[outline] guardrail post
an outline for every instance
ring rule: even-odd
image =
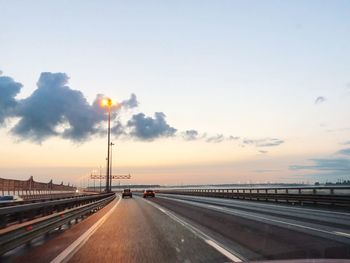
[[[278,192],[276,188],[274,192],[275,192],[275,200],[274,198],[275,202],[278,202],[277,196]]]

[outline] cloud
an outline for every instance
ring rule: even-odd
[[[43,72],[40,76],[36,88],[31,95],[23,99],[15,99],[22,87],[21,83],[16,82],[10,77],[0,75],[0,125],[4,124],[7,119],[16,117],[16,121],[10,132],[20,138],[40,143],[49,138],[56,136],[76,142],[82,142],[89,139],[93,136],[106,136],[106,122],[107,118],[106,109],[100,106],[101,100],[106,97],[102,94],[98,94],[93,102],[89,103],[83,93],[68,86],[69,77],[64,73]],[[127,114],[124,118],[120,116],[124,110],[135,109],[139,104],[136,95],[132,93],[129,98],[111,107],[111,132],[114,136],[124,138],[133,138],[139,140],[151,141],[158,138],[177,136],[187,141],[202,140],[208,143],[220,143],[230,141],[238,141],[241,137],[233,136],[226,136],[220,133],[213,135],[201,133],[194,129],[189,129],[181,132],[167,123],[165,113],[157,112],[152,116],[147,116],[143,113],[138,113],[131,116]],[[245,139],[242,144],[249,144],[259,147],[267,147],[280,145],[284,141],[277,139],[269,138],[255,140]]]
[[[19,118],[19,120],[10,131],[20,138],[34,141],[40,143],[46,139],[53,136],[57,136],[71,140],[81,142],[96,134],[101,135],[105,133],[105,129],[102,123],[106,122],[107,118],[106,110],[100,107],[100,100],[105,97],[103,94],[98,94],[92,104],[89,103],[82,92],[72,89],[67,85],[69,78],[65,73],[58,73],[42,72],[37,83],[37,89],[27,98],[20,100],[16,100],[15,97],[23,86],[9,77],[0,76],[0,124],[2,124],[6,118],[15,117]],[[130,98],[111,108],[112,132],[116,135],[125,134],[124,129],[121,123],[116,120],[118,114],[121,109],[130,109],[138,106],[138,102],[135,94],[131,94]]]
[[[40,77],[37,83],[37,89],[27,98],[20,101],[16,111],[16,116],[20,118],[19,122],[13,127],[12,132],[16,135],[25,139],[29,139],[40,142],[51,136],[60,136],[77,141],[85,140],[89,136],[97,133],[99,129],[96,125],[107,119],[103,109],[100,108],[98,100],[102,95],[98,95],[92,106],[88,103],[81,91],[74,90],[67,86],[68,80],[68,76],[63,73],[55,73],[43,72]],[[61,127],[65,127],[59,131]]]
[[[342,143],[345,145],[350,145],[350,141],[348,141],[346,142]]]
[[[338,151],[337,150],[337,154],[344,155],[349,155],[350,157],[350,148],[346,148],[348,149],[342,149]]]
[[[274,138],[264,138],[262,139],[254,139],[256,140],[250,139],[245,139],[243,140],[243,144],[250,145],[254,145],[257,147],[271,147],[278,146],[283,143],[284,143],[284,141],[280,139]]]
[[[321,173],[319,174],[330,175],[349,175],[350,167],[350,159],[344,158],[323,158],[319,159],[309,159],[314,163],[311,165],[293,165],[288,168],[291,170],[304,170],[317,171]]]
[[[14,114],[14,110],[18,103],[16,99],[15,98],[16,96],[20,91],[22,87],[22,84],[15,82],[12,78],[4,76],[0,76],[0,124],[1,126],[4,122],[6,118],[10,117]]]
[[[117,137],[121,136],[122,135],[127,135],[127,133],[126,133],[124,125],[119,121],[115,121],[111,128],[111,134]]]
[[[269,152],[264,150],[259,150],[259,153],[263,154],[267,154]]]
[[[213,143],[219,143],[224,141],[225,139],[224,135],[222,134],[216,134],[218,135],[211,136],[206,138],[206,142]]]
[[[319,176],[319,175],[332,177],[333,176],[349,176],[350,166],[350,158],[343,158],[345,157],[336,158],[322,158],[308,159],[313,163],[310,165],[293,165],[289,166],[289,170],[305,170],[314,172],[307,175],[315,176]],[[350,148],[346,149],[341,149],[334,154],[344,155],[345,156],[350,156]]]
[[[130,109],[138,107],[139,103],[137,100],[136,96],[133,92],[128,100],[126,100],[122,101],[121,104],[124,107],[128,109]]]
[[[209,135],[205,133],[200,133],[196,130],[192,129],[193,130],[187,130],[181,133],[180,135],[184,140],[188,141],[201,140],[205,140],[205,142],[210,143],[220,143],[226,141],[234,141],[239,140],[239,137],[233,136],[224,136],[223,134]]]
[[[191,141],[199,139],[199,132],[197,130],[193,130],[193,129],[191,130],[186,130],[186,131],[182,133],[182,138],[187,141]]]
[[[131,120],[127,121],[127,125],[131,130],[130,135],[140,140],[152,141],[153,140],[160,137],[169,137],[174,136],[177,130],[168,124],[165,119],[165,114],[161,112],[157,112],[154,114],[154,118],[145,116],[145,114],[141,113],[136,114],[132,116]]]
[[[279,172],[282,170],[272,169],[256,169],[258,170],[253,170],[253,172],[260,173],[268,173],[275,172]]]
[[[314,103],[317,105],[318,104],[320,104],[326,101],[326,98],[322,96],[320,96],[316,98]]]

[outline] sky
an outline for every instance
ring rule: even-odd
[[[107,95],[119,104],[112,111],[113,174],[132,174],[132,179],[121,183],[189,184],[267,182],[324,182],[350,178],[350,2],[337,0],[323,1],[180,1],[0,1],[0,178],[26,179],[33,175],[35,180],[83,184],[92,171],[104,167],[107,150],[106,129],[106,110],[99,107],[99,100]]]

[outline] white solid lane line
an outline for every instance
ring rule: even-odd
[[[223,208],[219,206],[210,205],[202,204],[197,202],[178,199],[176,199],[165,197],[159,197],[162,198],[172,200],[179,202],[181,202],[200,207],[209,208],[213,210],[224,212],[235,215],[239,216],[243,216],[256,219],[263,220],[268,222],[272,222],[287,225],[318,232],[332,235],[336,235],[345,237],[350,238],[350,236],[345,233],[341,232],[329,231],[312,227],[307,226],[299,224],[292,223],[275,219],[265,217],[256,215],[250,213],[233,211],[233,210],[227,208]]]
[[[237,253],[232,251],[230,251],[221,244],[197,228],[190,224],[188,222],[181,219],[173,213],[166,209],[165,209],[157,204],[153,203],[149,201],[145,200],[146,202],[159,210],[168,216],[172,219],[188,229],[195,235],[203,240],[209,245],[225,256],[233,262],[240,262],[245,261],[245,259]]]
[[[337,235],[343,236],[349,238],[350,238],[350,233],[341,232],[335,231],[333,232]]]
[[[50,263],[56,263],[67,262],[87,241],[96,230],[101,226],[117,207],[121,200],[120,196],[118,195],[119,199],[115,205],[101,218],[92,226],[77,239],[69,246],[52,260]]]

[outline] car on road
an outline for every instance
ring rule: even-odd
[[[145,190],[143,194],[143,198],[151,197],[155,197],[155,192],[152,190]]]
[[[5,196],[0,196],[0,202],[11,202],[22,201],[24,200],[20,197],[16,195],[9,195]]]
[[[130,189],[124,189],[122,192],[122,198],[128,197],[132,198],[132,193]]]

